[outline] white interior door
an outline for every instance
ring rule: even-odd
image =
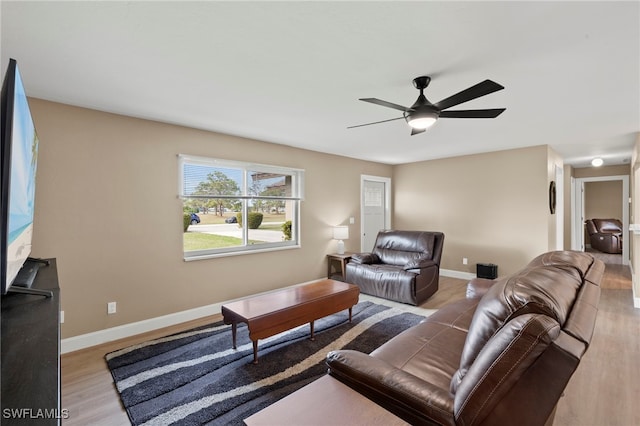
[[[361,252],[370,252],[373,248],[378,232],[381,230],[390,228],[390,179],[386,178],[369,176],[362,176],[361,183]]]
[[[575,202],[575,206],[573,210],[572,237],[573,242],[572,249],[583,251],[585,250],[584,230],[585,212],[584,186],[586,182],[622,180],[622,194],[621,198],[622,202],[622,216],[623,230],[629,230],[629,176],[622,175],[620,176],[608,176],[598,177],[576,178],[574,184],[572,198]],[[623,265],[629,265],[629,237],[623,238],[623,246],[622,261]],[[628,235],[628,232],[623,235]]]

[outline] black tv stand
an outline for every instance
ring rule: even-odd
[[[52,425],[59,426],[69,415],[68,411],[61,408],[60,387],[60,293],[55,259],[51,259],[50,266],[41,267],[34,281],[32,290],[44,290],[53,292],[53,297],[30,298],[13,294],[1,297],[1,343],[0,347],[1,369],[1,391],[0,412],[2,425],[9,424],[13,426]],[[45,417],[33,418],[42,412]]]

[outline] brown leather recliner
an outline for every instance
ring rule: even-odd
[[[419,324],[394,337],[369,355],[351,350],[331,351],[326,358],[330,374],[413,425],[542,425],[552,423],[556,404],[589,345],[594,331],[604,264],[588,253],[559,251],[540,255],[521,271],[509,277],[495,280],[475,279],[469,283],[466,299],[445,306]]]
[[[444,234],[439,232],[386,230],[379,232],[372,253],[354,253],[346,267],[346,274],[345,281],[359,286],[361,292],[399,302],[415,305],[421,304],[437,291],[439,280],[439,265],[441,260],[444,238]]]
[[[585,222],[587,232],[590,237],[590,241],[591,247],[602,252],[613,254],[618,254],[622,253],[623,238],[622,233],[622,223],[616,219],[590,219]]]

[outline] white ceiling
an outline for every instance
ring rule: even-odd
[[[378,162],[394,164],[544,144],[549,144],[575,167],[586,166],[593,156],[603,156],[606,165],[628,163],[640,123],[640,2],[628,2],[236,2],[1,2],[1,61],[3,73],[10,57],[17,59],[29,95],[38,98]],[[400,117],[401,112],[357,100],[369,96],[410,107],[418,95],[411,79],[426,74],[433,78],[425,94],[433,103],[488,78],[504,85],[505,89],[451,109],[507,108],[497,119],[441,119],[425,133],[413,136],[404,120],[347,130],[348,126]]]

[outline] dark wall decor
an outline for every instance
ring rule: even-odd
[[[551,214],[555,214],[556,206],[556,186],[555,181],[551,181],[550,183],[549,190],[549,206],[550,212]]]

